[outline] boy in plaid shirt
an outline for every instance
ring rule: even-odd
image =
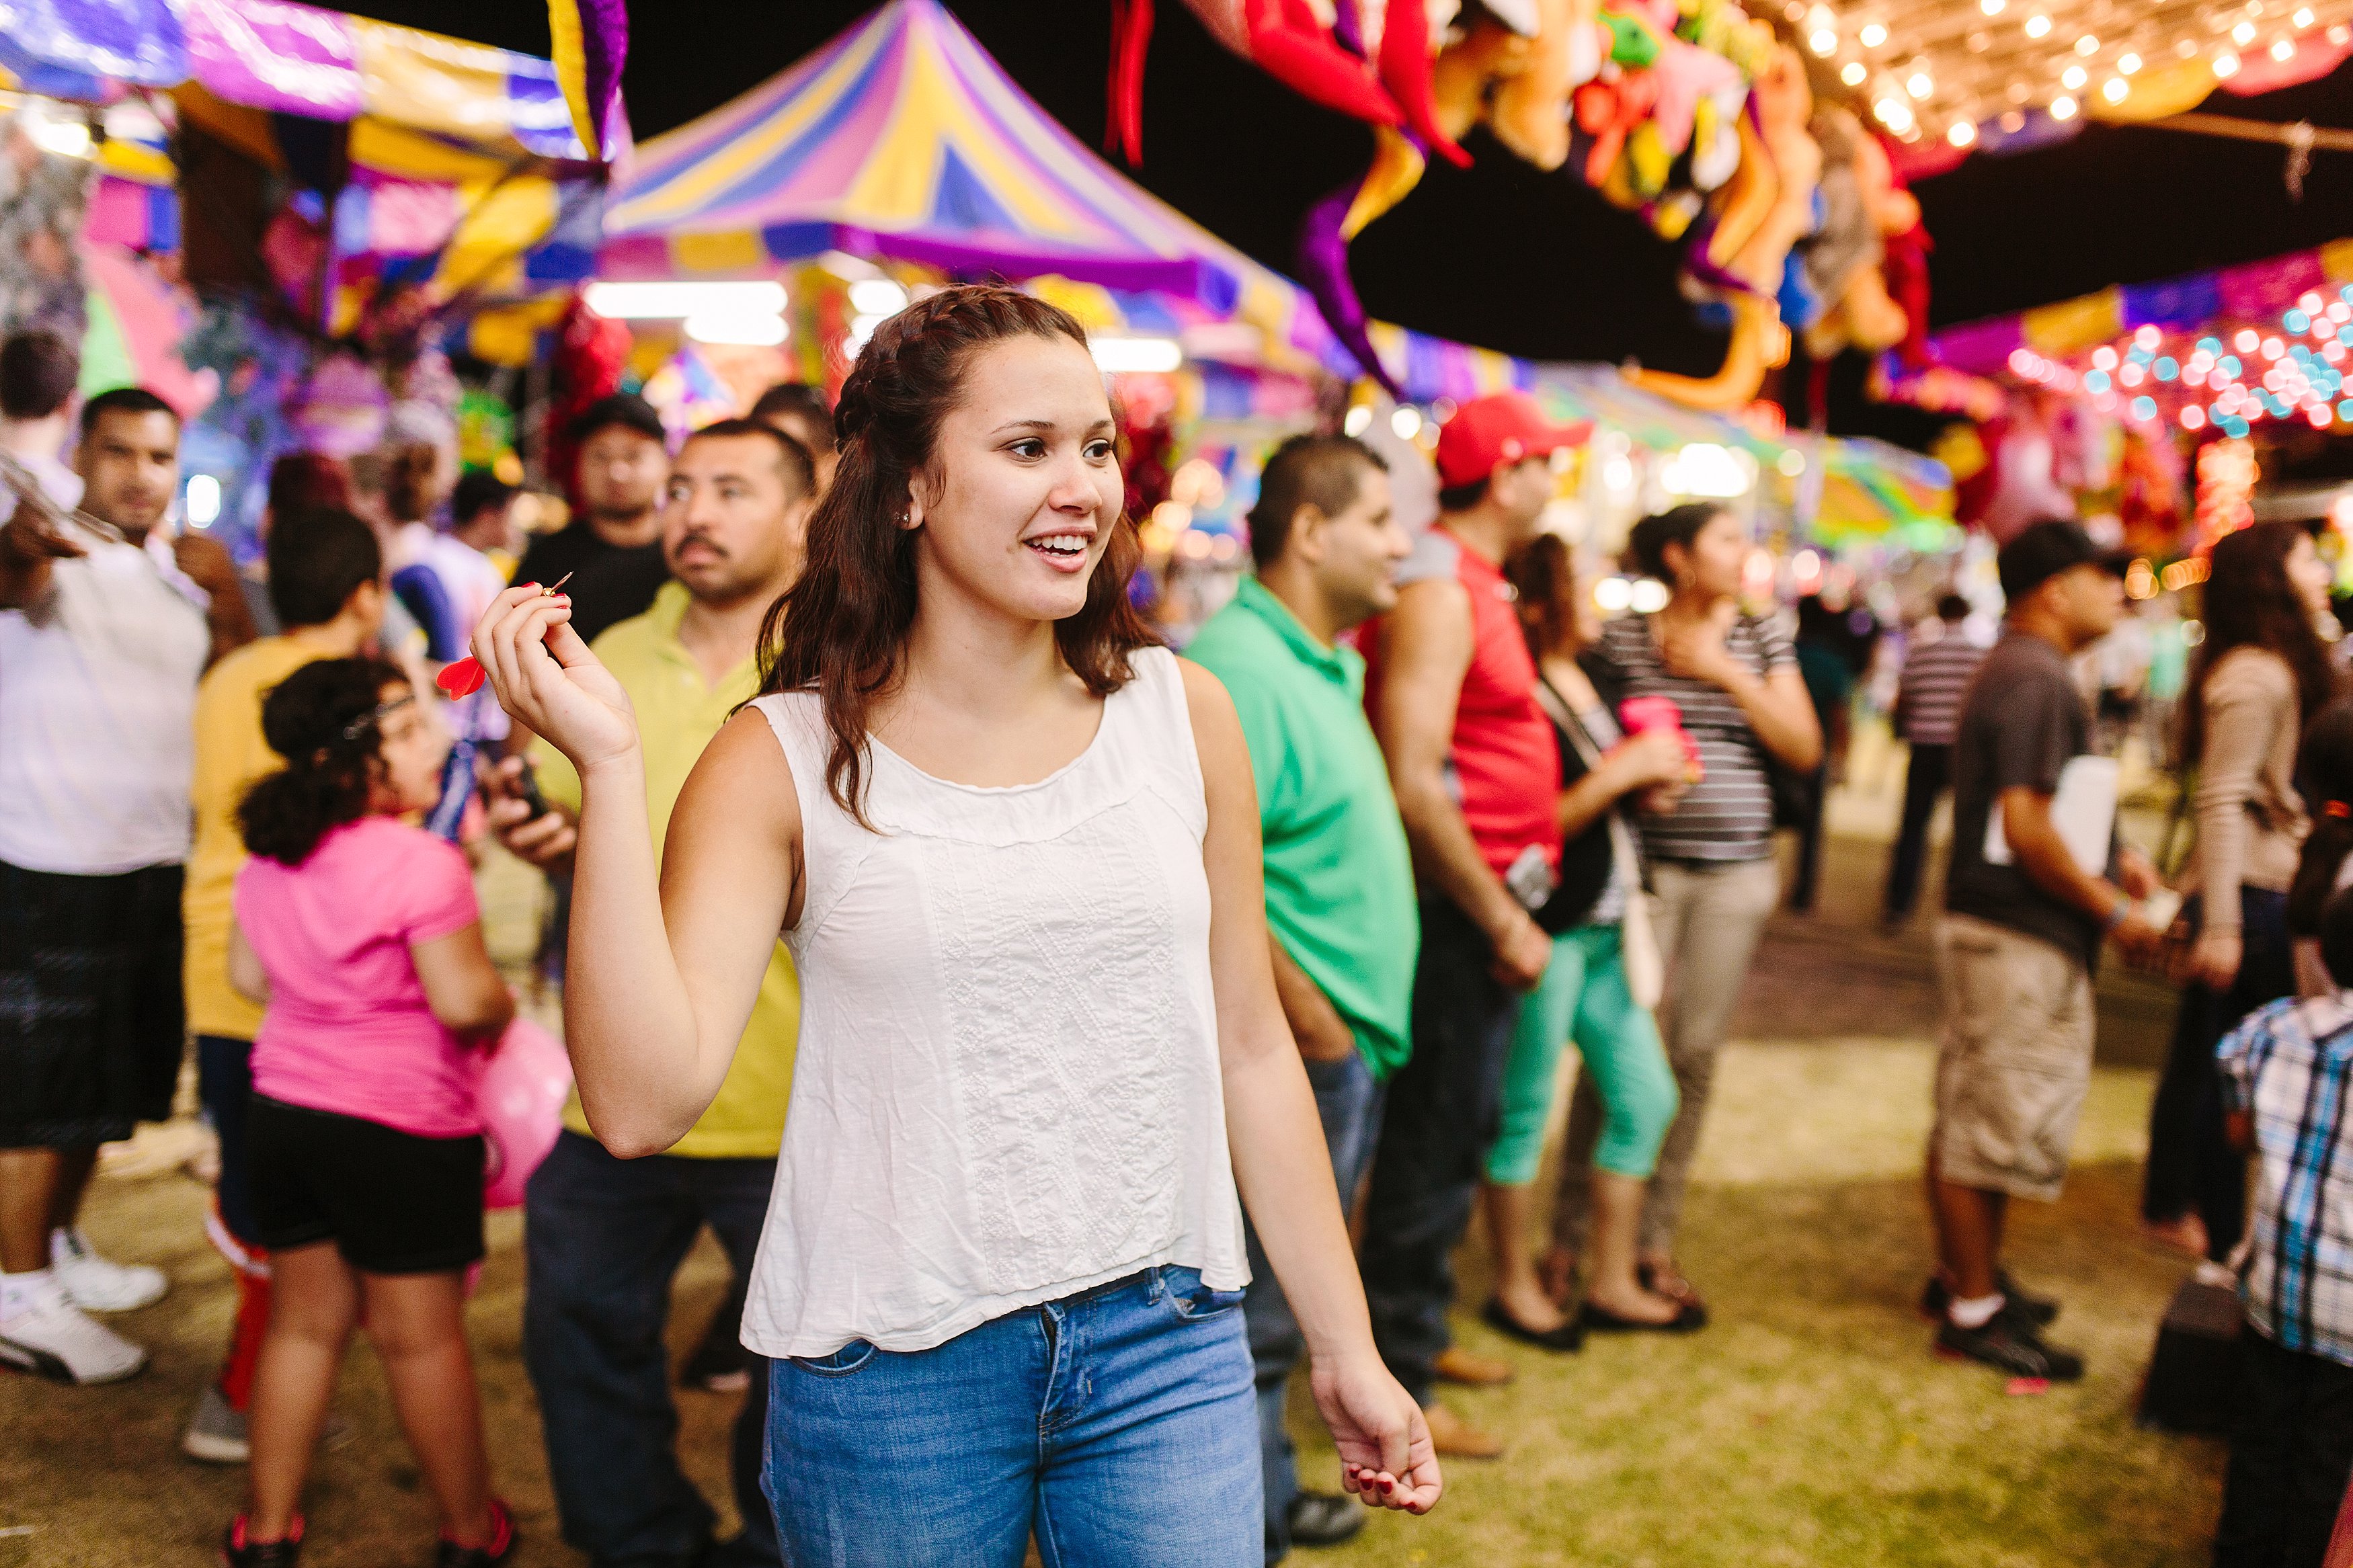
[[[2274,1001],[2242,1023],[2218,1048],[2233,1141],[2258,1155],[2258,1183],[2251,1240],[2241,1272],[2245,1320],[2240,1397],[2214,1560],[2217,1568],[2319,1568],[2353,1468],[2353,889],[2332,898],[2321,921],[2322,959],[2339,989],[2333,996]]]

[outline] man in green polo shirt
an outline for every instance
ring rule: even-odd
[[[1410,539],[1393,517],[1386,463],[1358,440],[1323,435],[1289,440],[1268,461],[1249,524],[1257,571],[1185,651],[1225,683],[1241,720],[1261,802],[1267,911],[1278,989],[1317,1100],[1343,1204],[1351,1203],[1375,1143],[1383,1083],[1406,1058],[1419,925],[1410,856],[1381,753],[1363,710],[1364,662],[1341,635],[1395,605],[1394,569],[1410,552]],[[1253,1233],[1250,1239],[1252,1279],[1244,1303],[1256,1373],[1265,1472],[1267,1562],[1279,1562],[1292,1544],[1335,1544],[1361,1529],[1365,1510],[1352,1497],[1300,1490],[1284,1417],[1285,1386],[1304,1343]]]
[[[678,1467],[663,1331],[673,1275],[704,1224],[716,1233],[740,1279],[748,1278],[770,1197],[790,1085],[798,1020],[797,977],[779,942],[727,1077],[707,1112],[668,1153],[628,1162],[613,1157],[593,1138],[575,1095],[565,1110],[565,1131],[526,1189],[525,1362],[542,1407],[550,1469],[565,1541],[596,1563],[742,1568],[777,1563],[780,1554],[759,1476],[768,1382],[756,1357],[733,1433],[733,1484],[743,1533],[712,1549],[713,1511]],[[766,610],[800,574],[814,486],[809,454],[767,424],[735,418],[707,426],[688,439],[670,471],[660,542],[670,574],[647,613],[614,624],[592,647],[629,697],[642,738],[650,825],[659,840],[695,762],[736,706],[757,693],[757,636]],[[519,800],[501,800],[491,817],[508,847],[533,864],[559,868],[572,855],[581,783],[563,755],[542,741],[532,753],[551,812],[535,819]]]

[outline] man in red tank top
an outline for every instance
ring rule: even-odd
[[[1475,1458],[1499,1454],[1502,1443],[1435,1405],[1434,1383],[1441,1373],[1490,1383],[1509,1377],[1509,1366],[1452,1350],[1447,1319],[1453,1290],[1450,1257],[1468,1226],[1482,1154],[1497,1131],[1503,1073],[1522,996],[1542,979],[1551,943],[1528,913],[1548,895],[1557,865],[1559,760],[1548,722],[1535,700],[1536,676],[1501,567],[1508,553],[1535,536],[1553,489],[1551,455],[1583,440],[1590,426],[1552,424],[1528,396],[1512,392],[1464,404],[1441,429],[1438,449],[1441,512],[1398,574],[1398,605],[1366,632],[1367,700],[1416,863],[1423,934],[1412,1008],[1413,1053],[1392,1082],[1368,1199],[1362,1269],[1377,1339],[1391,1370],[1425,1407],[1439,1451]],[[1552,1349],[1575,1349],[1572,1330]]]

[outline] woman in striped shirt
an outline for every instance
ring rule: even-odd
[[[1741,614],[1736,597],[1750,542],[1738,518],[1716,506],[1696,502],[1643,520],[1633,531],[1630,547],[1641,570],[1670,585],[1670,601],[1657,615],[1627,616],[1608,625],[1598,650],[1604,687],[1616,699],[1661,696],[1675,702],[1704,771],[1671,813],[1644,818],[1641,836],[1649,858],[1652,921],[1667,968],[1663,1031],[1681,1100],[1646,1200],[1640,1241],[1642,1279],[1657,1293],[1694,1305],[1697,1296],[1673,1258],[1677,1222],[1719,1050],[1759,934],[1779,897],[1769,764],[1810,773],[1823,755],[1820,728],[1787,637],[1768,621]],[[1602,1116],[1597,1097],[1581,1083],[1572,1110],[1552,1279],[1564,1281],[1589,1215],[1588,1170]]]

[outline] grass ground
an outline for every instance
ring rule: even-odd
[[[1886,935],[1870,919],[1882,855],[1867,800],[1846,808],[1820,917],[1779,920],[1767,937],[1719,1081],[1683,1251],[1715,1308],[1716,1324],[1691,1340],[1599,1340],[1572,1358],[1504,1346],[1464,1313],[1463,1341],[1519,1365],[1510,1387],[1447,1396],[1513,1440],[1503,1461],[1451,1466],[1449,1497],[1429,1519],[1380,1518],[1350,1547],[1295,1558],[1301,1564],[1662,1567],[2169,1568],[2204,1563],[2219,1500],[2220,1448],[2211,1441],[2141,1432],[2131,1421],[2137,1386],[2162,1308],[2187,1266],[2139,1239],[2135,1208],[2146,1113],[2170,1000],[2133,976],[2103,977],[2101,1060],[2068,1192],[2057,1205],[2020,1205],[2012,1247],[2017,1271],[2067,1302],[2055,1337],[2085,1352],[2093,1371],[2082,1385],[2018,1398],[1991,1373],[1934,1360],[1913,1304],[1928,1262],[1915,1180],[1933,1058],[1934,998],[1922,929]],[[0,1568],[119,1568],[201,1562],[240,1495],[241,1475],[181,1460],[174,1440],[227,1334],[231,1289],[199,1232],[206,1193],[179,1169],[192,1139],[185,1128],[153,1132],[95,1186],[88,1223],[107,1251],[166,1267],[174,1293],[121,1326],[154,1350],[154,1366],[138,1382],[82,1391],[0,1377]],[[393,1419],[373,1357],[353,1354],[340,1401],[357,1440],[322,1458],[309,1503],[315,1568],[427,1562],[431,1514]],[[499,1479],[526,1531],[518,1568],[580,1563],[558,1542],[533,1400],[519,1360],[520,1225],[512,1214],[492,1217],[491,1255],[470,1312]],[[708,1496],[725,1498],[723,1436],[732,1399],[681,1393],[681,1452]],[[717,1256],[706,1244],[681,1276],[671,1341],[683,1356],[723,1286]],[[522,940],[522,884],[501,872],[491,887],[503,944]],[[1482,1300],[1488,1265],[1475,1241],[1462,1255],[1465,1304]],[[1328,1447],[1308,1445],[1310,1482],[1334,1475]],[[1303,1390],[1294,1389],[1295,1431],[1317,1432]]]

